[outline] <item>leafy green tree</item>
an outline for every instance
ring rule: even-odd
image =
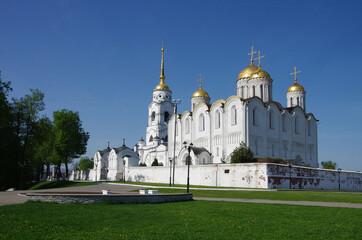
[[[17,140],[13,123],[14,121],[14,117],[12,107],[8,100],[8,95],[12,90],[10,82],[6,82],[2,81],[1,74],[0,70],[0,167],[0,190],[5,190],[10,187],[14,187],[18,183],[20,171],[19,170],[19,166],[17,162],[17,154],[20,150],[19,142]]]
[[[35,140],[36,144],[34,148],[34,152],[36,175],[39,180],[43,179],[44,167],[46,167],[46,178],[50,177],[50,165],[56,163],[56,155],[54,147],[55,141],[54,127],[52,121],[47,117],[45,116],[37,121],[35,135]]]
[[[77,158],[86,152],[86,148],[89,137],[89,133],[84,131],[82,127],[82,123],[80,120],[78,112],[74,112],[70,110],[63,109],[63,110],[53,112],[53,117],[55,136],[55,149],[57,153],[60,158],[58,161],[58,175],[57,173],[58,180],[61,176],[60,168],[63,161],[65,165],[66,171],[66,178],[68,178],[68,163],[70,163],[72,159]]]
[[[250,148],[245,145],[245,143],[241,143],[239,147],[235,148],[235,149],[231,154],[231,163],[244,163],[255,162],[254,158],[254,155]]]
[[[82,157],[80,160],[78,166],[79,164],[79,169],[82,170],[86,170],[93,169],[94,165],[94,161],[93,158],[91,159],[88,157]]]
[[[336,169],[337,165],[337,163],[333,162],[329,160],[330,161],[325,161],[321,162],[321,164],[324,170],[325,169]]]
[[[34,137],[36,127],[36,123],[39,117],[39,113],[45,109],[44,98],[44,94],[40,91],[36,89],[30,89],[31,94],[26,94],[25,97],[19,99],[13,98],[13,110],[15,118],[14,124],[16,129],[16,134],[19,144],[20,142],[21,150],[17,153],[18,164],[20,167],[20,188],[21,190],[24,177],[24,171],[25,173],[25,179],[30,180],[33,176],[33,168],[34,166],[32,162],[34,153],[33,150],[35,140]]]

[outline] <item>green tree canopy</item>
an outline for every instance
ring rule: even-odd
[[[245,143],[241,143],[240,146],[235,149],[231,154],[231,163],[244,163],[255,162],[254,158],[254,155],[250,148],[245,145]]]
[[[80,160],[78,166],[79,164],[79,169],[82,170],[86,170],[93,169],[94,163],[93,158],[91,159],[88,157],[82,157]]]
[[[325,169],[336,169],[337,165],[337,163],[333,162],[329,160],[330,161],[322,161],[321,164],[324,170]]]
[[[74,112],[70,110],[63,109],[63,110],[53,112],[53,117],[55,136],[55,149],[60,158],[58,164],[58,168],[59,169],[63,160],[66,168],[66,177],[68,177],[68,163],[73,159],[78,157],[86,152],[86,147],[89,137],[89,133],[84,131],[82,124],[80,120],[78,112]],[[58,178],[61,176],[60,171],[58,170]]]
[[[157,158],[154,158],[154,160],[151,165],[152,166],[158,166],[158,162]]]

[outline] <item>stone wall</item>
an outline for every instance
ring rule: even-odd
[[[362,173],[358,172],[342,171],[339,174],[337,170],[329,170],[296,166],[288,167],[287,165],[266,163],[248,163],[244,164],[220,164],[200,165],[190,166],[190,185],[217,186],[251,188],[262,188],[293,189],[325,189],[362,191]],[[169,183],[170,179],[170,167],[130,167],[126,169],[126,181],[163,183]],[[187,166],[176,166],[175,171],[175,184],[187,184]]]

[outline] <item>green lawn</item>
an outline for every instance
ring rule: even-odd
[[[96,185],[96,183],[86,182],[81,182],[63,181],[47,181],[45,182],[40,182],[37,184],[29,188],[28,190],[47,189],[56,188],[69,187],[73,187],[91,185]]]
[[[317,207],[243,203],[194,201],[189,202],[158,204],[140,204],[136,205],[126,204],[65,204],[43,203],[34,202],[0,207],[0,239],[219,239],[339,239],[362,239],[362,209]]]
[[[194,197],[226,198],[253,199],[266,199],[275,200],[298,201],[309,201],[332,202],[339,202],[358,203],[362,203],[362,194],[360,193],[331,192],[318,192],[296,191],[280,191],[276,192],[258,191],[243,191],[211,190],[190,190],[191,193],[193,193]],[[157,190],[161,193],[184,193],[187,191],[183,189],[165,189],[161,188]]]

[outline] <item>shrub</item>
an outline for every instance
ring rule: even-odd
[[[139,162],[139,166],[148,166],[146,164],[141,162],[140,164]]]
[[[321,164],[324,170],[325,169],[336,169],[337,163],[333,162],[329,160],[330,161],[325,161],[321,162]]]
[[[253,158],[254,155],[250,148],[245,145],[245,143],[241,143],[240,146],[235,149],[231,154],[231,163],[248,163],[257,161]]]
[[[151,165],[152,166],[158,166],[158,161],[156,157]]]

